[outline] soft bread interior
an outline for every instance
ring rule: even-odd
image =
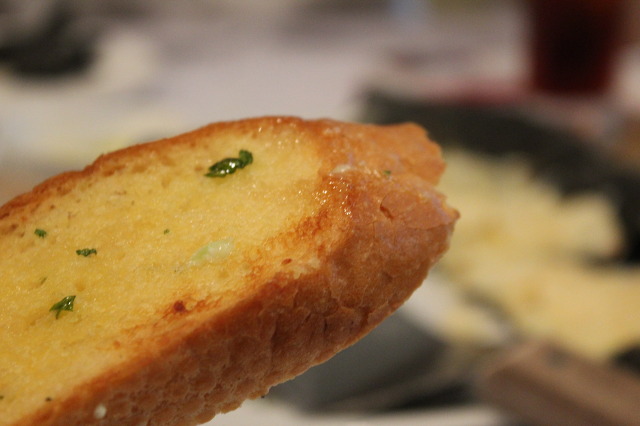
[[[100,173],[71,187],[66,193],[43,199],[24,222],[4,226],[0,240],[0,269],[2,273],[0,324],[0,400],[3,422],[19,418],[33,406],[60,395],[92,374],[117,363],[139,349],[138,340],[146,334],[140,324],[160,323],[179,311],[224,309],[225,295],[242,294],[252,282],[247,275],[261,273],[250,265],[260,265],[262,270],[279,267],[291,259],[257,256],[272,238],[298,225],[303,218],[315,215],[323,204],[322,194],[308,190],[319,186],[318,166],[321,162],[312,144],[301,144],[294,134],[279,133],[276,137],[267,130],[243,135],[236,132],[218,133],[210,143],[194,142],[188,150],[179,144],[141,156],[128,158],[126,163],[113,159],[98,164]],[[236,157],[240,149],[250,150],[254,159],[252,164],[224,178],[204,177],[209,166],[225,157]],[[75,295],[73,311],[49,311],[53,304],[70,295]],[[97,250],[88,256],[78,255],[75,250],[87,248]],[[35,235],[36,228],[45,231],[45,236]]]

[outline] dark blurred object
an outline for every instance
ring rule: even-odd
[[[297,378],[273,388],[269,395],[293,404],[297,408],[308,411],[379,411],[417,406],[444,406],[469,402],[470,394],[466,385],[467,375],[460,369],[448,352],[451,348],[437,336],[430,334],[407,319],[400,313],[396,313],[353,346],[341,352],[328,361],[313,368]]]
[[[27,29],[23,26],[11,28],[5,33],[0,41],[0,63],[4,63],[16,74],[21,76],[42,78],[81,73],[90,66],[95,56],[95,46],[96,36],[94,31],[79,25],[79,18],[74,9],[69,3],[62,1],[56,1],[49,4],[45,2],[40,17],[31,21]],[[15,6],[5,5],[5,9],[0,10],[4,14],[28,14],[28,11]]]
[[[621,368],[625,369],[634,373],[640,376],[640,345],[635,345],[615,355],[613,359],[614,364]]]
[[[379,92],[369,93],[363,116],[364,121],[385,124],[412,121],[424,126],[428,130],[431,137],[443,146],[458,147],[495,156],[517,154],[526,157],[540,176],[551,181],[567,194],[583,191],[598,191],[606,195],[617,208],[624,229],[626,246],[624,251],[616,261],[640,262],[640,171],[622,167],[610,157],[594,147],[572,132],[537,122],[524,113],[514,108],[434,103],[399,98]]]
[[[529,0],[532,29],[531,39],[532,59],[532,85],[534,90],[557,95],[600,95],[606,92],[611,85],[614,67],[622,30],[623,16],[626,0]]]

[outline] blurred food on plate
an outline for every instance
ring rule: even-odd
[[[564,196],[550,183],[537,178],[526,160],[519,158],[493,158],[458,150],[446,152],[448,167],[441,186],[452,203],[463,212],[449,251],[442,261],[440,270],[453,285],[460,287],[469,298],[478,298],[498,310],[524,335],[558,341],[572,350],[592,357],[605,359],[640,341],[640,266],[614,264],[611,260],[618,256],[625,244],[623,232],[615,208],[607,196],[594,191]]]

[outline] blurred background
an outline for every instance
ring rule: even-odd
[[[450,253],[406,307],[366,340],[325,366],[273,391],[273,395],[215,420],[211,424],[347,424],[388,424],[481,425],[514,424],[496,401],[480,402],[473,382],[479,363],[488,352],[501,351],[516,335],[519,340],[550,340],[595,364],[636,368],[640,357],[640,47],[640,0],[195,0],[188,2],[149,0],[0,0],[0,201],[5,202],[58,172],[83,167],[101,154],[129,145],[173,135],[216,121],[275,114],[381,123],[415,121],[425,126],[432,138],[442,144],[450,167],[441,185],[462,215]]]

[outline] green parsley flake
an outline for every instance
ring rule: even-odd
[[[165,235],[170,233],[170,230],[169,229],[165,229],[164,232]]]
[[[73,311],[74,305],[75,295],[70,295],[72,296],[67,296],[62,299],[58,302],[53,305],[52,306],[49,311],[56,311],[56,320],[62,311]]]
[[[224,177],[229,174],[235,173],[235,171],[244,168],[253,162],[253,156],[251,152],[244,150],[240,150],[238,158],[226,158],[219,161],[210,167],[208,172],[204,176],[211,177]]]
[[[47,234],[47,232],[45,230],[41,229],[37,228],[39,229],[35,229],[34,234],[41,238],[45,238]]]
[[[94,248],[83,248],[85,249],[80,249],[76,250],[76,254],[86,257],[87,257],[93,254],[96,255],[97,255],[97,250]]]

